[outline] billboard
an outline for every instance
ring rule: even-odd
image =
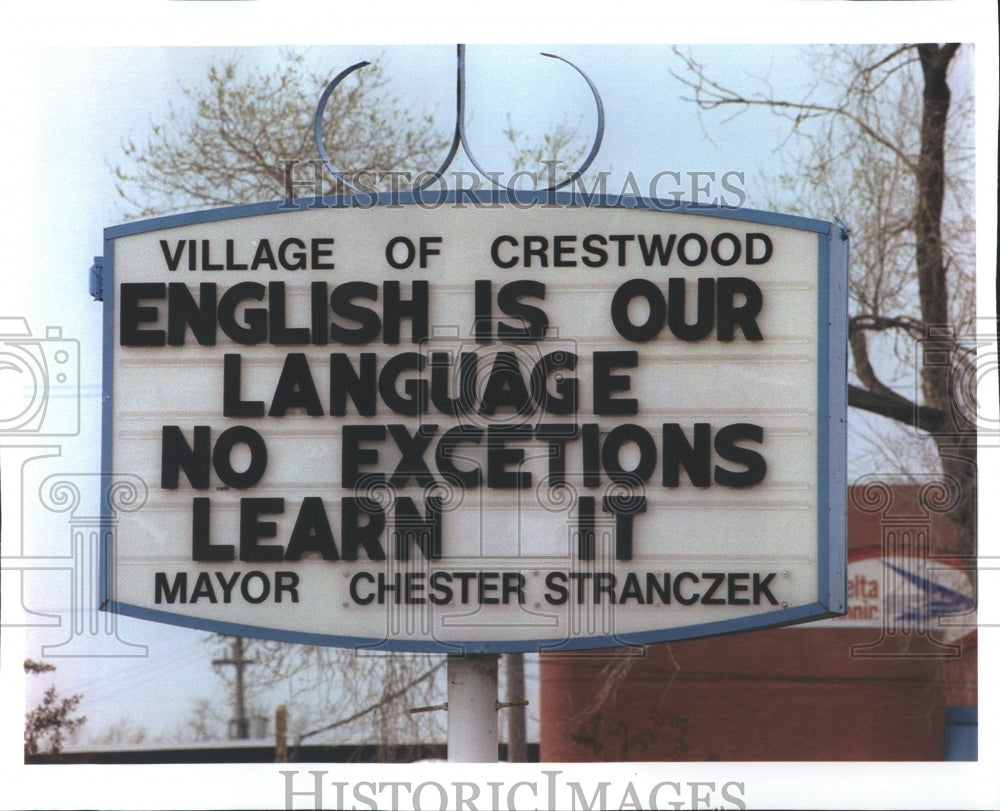
[[[105,325],[104,469],[130,484],[131,504],[114,514],[102,571],[105,608],[126,615],[226,633],[349,647],[478,652],[579,648],[664,641],[798,622],[841,613],[846,605],[846,231],[835,223],[777,214],[644,200],[507,192],[502,199],[467,192],[440,197],[340,198],[210,210],[111,227],[105,231],[103,290]]]

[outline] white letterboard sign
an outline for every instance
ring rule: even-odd
[[[336,646],[475,652],[562,649],[666,641],[797,622],[843,612],[845,601],[846,234],[834,223],[769,213],[597,199],[525,194],[498,201],[466,194],[429,204],[408,197],[359,206],[344,198],[204,211],[108,228],[104,254],[106,543],[102,576],[105,608],[125,615],[226,633]],[[116,502],[116,483],[130,483],[128,504]]]

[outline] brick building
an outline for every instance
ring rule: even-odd
[[[607,761],[964,760],[976,758],[977,655],[972,581],[955,553],[954,527],[945,516],[951,496],[941,482],[893,487],[875,482],[852,488],[849,501],[848,614],[842,618],[803,625],[649,646],[542,655],[540,756],[545,761]]]

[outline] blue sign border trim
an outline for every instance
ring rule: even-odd
[[[111,226],[104,230],[102,460],[105,488],[102,494],[102,526],[113,527],[109,497],[113,479],[111,447],[112,410],[115,285],[114,240],[121,237],[198,223],[216,222],[253,216],[295,213],[302,210],[445,205],[480,207],[567,207],[648,210],[757,223],[816,233],[819,243],[818,359],[817,380],[818,404],[818,499],[817,510],[818,602],[736,619],[644,632],[596,637],[570,637],[563,639],[446,642],[441,640],[379,639],[298,632],[191,617],[117,601],[112,574],[114,555],[109,532],[102,535],[100,561],[100,609],[139,619],[224,634],[310,645],[391,651],[432,652],[457,654],[550,651],[641,645],[728,634],[816,620],[842,613],[846,608],[847,539],[847,321],[848,243],[846,228],[831,222],[765,211],[699,205],[681,201],[573,193],[493,191],[487,194],[454,190],[430,200],[423,192],[296,199],[188,212]]]

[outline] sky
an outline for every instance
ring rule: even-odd
[[[565,57],[585,71],[602,92],[607,116],[606,138],[594,168],[611,170],[611,188],[631,173],[642,181],[664,170],[744,173],[751,208],[766,205],[768,180],[781,170],[782,125],[766,113],[748,113],[727,123],[722,116],[698,115],[669,71],[680,67],[667,42],[692,43],[695,55],[727,77],[756,76],[796,97],[805,90],[809,69],[795,43],[814,41],[920,41],[920,37],[977,41],[977,76],[996,75],[996,31],[975,3],[954,3],[944,15],[937,3],[747,3],[716,13],[689,11],[639,11],[596,25],[575,7],[557,12],[514,2],[509,20],[467,21],[463,5],[448,6],[441,25],[410,24],[402,10],[384,26],[355,10],[329,22],[318,4],[249,2],[130,3],[50,4],[4,13],[3,88],[10,114],[2,134],[10,177],[2,228],[8,268],[0,315],[10,335],[27,328],[52,354],[63,349],[77,365],[64,389],[53,388],[51,408],[41,429],[1,436],[4,572],[0,673],[3,679],[1,775],[22,776],[19,733],[26,691],[31,704],[49,682],[65,694],[80,692],[90,736],[125,719],[154,733],[168,730],[203,698],[224,704],[230,696],[209,663],[218,650],[199,632],[119,618],[116,638],[90,647],[66,648],[72,569],[46,558],[71,554],[70,526],[64,504],[44,507],[41,492],[51,476],[71,478],[81,490],[78,517],[94,510],[94,474],[100,471],[101,307],[87,295],[87,268],[103,250],[102,229],[122,221],[126,214],[115,193],[111,169],[121,158],[122,139],[140,138],[180,100],[179,88],[201,81],[210,63],[236,54],[248,64],[266,67],[279,59],[278,45],[302,44],[312,63],[333,71],[377,56],[400,96],[446,120],[454,106],[454,40],[467,39],[469,131],[479,162],[504,169],[502,144],[490,137],[515,110],[514,126],[533,133],[567,120],[588,132],[594,120],[589,92],[570,68],[538,55],[543,50]],[[48,768],[37,767],[29,772],[31,789],[0,797],[0,808],[105,804],[102,787],[85,780],[74,796],[47,783]],[[24,657],[43,658],[58,666],[55,676],[26,685],[19,664]],[[192,796],[180,786],[165,786],[163,806],[184,807],[221,794]],[[795,778],[765,775],[769,789],[802,798]],[[982,306],[988,314],[995,280],[990,267],[980,272]],[[989,222],[992,193],[988,184],[981,194],[980,222]],[[142,770],[114,770],[125,786],[142,780]],[[919,774],[934,792],[949,778]],[[996,144],[981,153],[987,179]],[[240,770],[220,770],[221,780],[246,777]],[[997,465],[990,454],[983,454],[984,477]],[[861,805],[862,792],[846,795],[847,806]],[[300,22],[323,15],[315,32]],[[995,100],[995,85],[977,97]],[[890,767],[871,780],[901,773]],[[996,255],[984,241],[979,256]],[[982,647],[998,640],[983,632]],[[127,808],[128,794],[114,795]],[[29,562],[7,563],[12,554]],[[535,43],[543,35],[557,43]]]

